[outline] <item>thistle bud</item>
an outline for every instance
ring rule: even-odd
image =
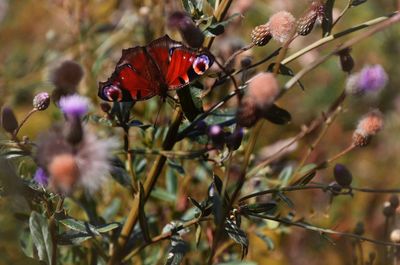
[[[337,183],[341,186],[346,188],[350,186],[352,182],[352,175],[351,173],[344,165],[340,164],[336,164],[334,168],[334,176]]]
[[[386,217],[390,217],[394,215],[395,214],[395,210],[396,210],[391,204],[389,201],[385,201],[387,202],[384,202],[383,209],[383,213]]]
[[[361,118],[353,135],[353,143],[355,146],[362,147],[367,146],[370,141],[370,139],[380,131],[383,127],[384,122],[382,113],[380,111],[376,109],[376,110],[371,111]]]
[[[269,25],[267,24],[269,23],[257,26],[252,30],[251,35],[252,43],[257,46],[263,46],[265,45],[271,40],[272,36],[270,32]]]
[[[18,122],[16,117],[12,109],[8,107],[3,107],[1,115],[1,124],[3,128],[3,129],[9,133],[13,133],[18,127]]]
[[[45,110],[49,107],[50,101],[50,97],[48,93],[46,92],[41,92],[34,97],[33,102],[33,107],[38,110],[41,111]]]
[[[204,35],[200,29],[194,24],[192,20],[186,13],[177,11],[179,12],[175,12],[169,16],[168,21],[168,25],[173,28],[177,28],[179,31],[182,37],[188,45],[194,48],[201,48],[204,41]]]
[[[322,19],[324,15],[324,5],[322,1],[318,0],[312,2],[311,5],[308,10],[304,13],[302,17],[300,17],[297,23],[297,33],[300,35],[305,36],[309,34],[312,30],[317,20],[322,20]]]
[[[233,133],[226,137],[226,144],[227,146],[231,151],[236,150],[239,148],[242,142],[243,138],[243,129],[241,128],[237,128]]]
[[[350,53],[351,49],[352,48],[347,48],[342,50],[337,54],[339,55],[341,67],[344,72],[350,73],[354,67],[354,61]]]
[[[213,144],[217,147],[222,147],[222,146],[225,142],[225,133],[220,125],[212,125],[210,128],[209,126],[208,135],[212,141]]]
[[[56,88],[65,90],[65,94],[74,93],[76,88],[83,77],[84,73],[82,67],[76,61],[67,60],[63,62],[62,61],[61,65],[53,70],[50,75],[50,79]]]

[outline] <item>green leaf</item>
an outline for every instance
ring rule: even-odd
[[[104,225],[100,225],[95,227],[96,231],[100,233],[106,233],[115,229],[121,226],[119,223],[115,222],[111,223],[105,224]]]
[[[183,89],[178,90],[177,93],[183,112],[185,116],[189,121],[193,121],[199,114],[203,113],[203,105],[201,95],[201,90],[202,92],[200,85],[194,86],[195,85],[190,85],[190,86]]]
[[[83,242],[93,237],[92,236],[90,233],[74,231],[75,230],[70,230],[57,236],[58,242],[57,240],[58,244],[63,245],[79,245]]]
[[[335,0],[327,0],[325,6],[325,12],[323,22],[322,20],[323,37],[329,36],[331,32],[332,28],[333,20],[333,11]]]
[[[273,201],[269,202],[257,203],[252,204],[244,205],[240,207],[240,212],[242,212],[244,214],[250,214],[254,213],[258,214],[262,213],[271,214],[276,211],[277,207],[277,203]]]
[[[86,233],[98,236],[100,234],[96,229],[96,227],[87,222],[81,221],[68,216],[58,216],[57,218],[60,223],[73,230],[79,232]]]
[[[293,71],[288,67],[286,65],[280,64],[279,67],[278,74],[282,75],[287,76],[293,77],[295,75]],[[276,63],[272,63],[268,66],[267,71],[269,72],[273,72],[275,67]],[[302,90],[305,90],[305,88],[301,82],[299,81],[297,81]]]
[[[271,238],[257,231],[255,233],[257,237],[259,237],[266,245],[269,251],[270,250],[274,250],[275,246],[274,243]]]
[[[310,171],[316,168],[317,166],[316,164],[312,163],[305,165],[299,170],[299,175],[301,175],[305,174]]]
[[[51,264],[52,256],[53,244],[51,239],[51,235],[49,229],[48,223],[46,218],[37,212],[32,211],[31,215],[29,219],[29,226],[33,242],[38,252],[39,259],[47,263],[47,264]]]
[[[293,168],[292,166],[288,166],[283,169],[278,177],[278,178],[281,182],[281,187],[286,187],[289,182],[289,181],[293,176]]]
[[[111,160],[111,168],[110,173],[113,178],[114,179],[120,184],[125,187],[131,187],[131,178],[129,174],[126,170],[124,164],[119,158],[115,156]]]
[[[167,202],[174,203],[176,200],[176,195],[170,193],[164,189],[157,187],[159,188],[154,188],[151,193],[151,197],[159,199]]]
[[[264,112],[262,115],[262,117],[266,119],[272,123],[279,125],[284,125],[290,122],[291,120],[291,114],[287,111],[286,110],[281,108],[274,104],[272,106],[265,111]]]
[[[166,265],[177,265],[181,264],[182,261],[184,256],[187,252],[189,248],[188,244],[179,238],[175,237],[171,238],[171,244],[167,257]]]
[[[225,20],[220,22],[214,23],[213,23],[206,28],[203,33],[207,37],[214,37],[224,33],[225,29],[225,27],[236,17],[241,15],[238,13],[236,13],[232,15]]]
[[[351,6],[357,6],[366,2],[368,1],[366,0],[354,0],[351,2]]]
[[[196,232],[195,237],[196,247],[198,247],[201,239],[202,230],[201,225],[197,224],[196,225]]]
[[[240,229],[236,223],[228,219],[225,224],[225,231],[228,233],[229,237],[233,239],[234,241],[242,246],[242,260],[248,251],[249,242],[246,233],[242,230]]]

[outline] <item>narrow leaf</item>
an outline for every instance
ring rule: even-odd
[[[29,226],[33,242],[38,252],[39,259],[47,263],[47,264],[51,264],[52,256],[53,243],[52,242],[47,220],[44,216],[40,215],[38,212],[32,211],[29,221]]]

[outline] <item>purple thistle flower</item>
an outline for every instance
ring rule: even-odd
[[[59,105],[62,111],[68,116],[76,116],[81,117],[85,115],[88,112],[89,108],[89,102],[88,98],[76,94],[68,96],[66,96],[61,98],[59,102]]]
[[[383,88],[386,84],[388,80],[388,77],[385,71],[381,65],[374,65],[372,66],[365,66],[359,73],[357,85],[359,89],[358,89],[361,93],[376,92],[377,92]]]
[[[346,87],[346,93],[354,95],[375,94],[379,92],[386,84],[388,80],[388,76],[384,69],[379,65],[375,65],[371,66],[366,66],[359,72],[353,74],[349,76],[347,80]]]
[[[34,177],[34,181],[40,185],[45,186],[47,186],[48,182],[48,178],[49,178],[43,169],[39,167],[36,171]]]

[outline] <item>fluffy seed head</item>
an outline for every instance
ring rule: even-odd
[[[371,137],[375,135],[383,128],[384,122],[382,113],[378,110],[377,109],[371,111],[361,118],[353,135],[353,143],[357,146],[364,146],[368,144],[370,140]]]
[[[265,45],[271,40],[272,36],[270,32],[270,28],[268,23],[266,24],[265,24],[257,26],[252,30],[251,35],[252,43],[257,46],[263,46]]]
[[[386,85],[388,80],[388,76],[382,66],[378,65],[371,66],[366,66],[359,72],[352,74],[348,79],[346,85],[346,92],[349,94],[358,95],[362,95],[370,93],[377,93],[381,91]]]
[[[237,123],[240,127],[244,127],[248,128],[251,127],[258,121],[259,117],[257,113],[257,106],[254,98],[248,97],[249,96],[244,96],[241,101],[237,111],[236,116]]]
[[[400,229],[396,229],[392,231],[390,235],[390,240],[394,243],[400,243]]]
[[[72,154],[67,153],[65,154],[60,154],[54,157],[53,158],[47,168],[50,175],[51,175],[50,182],[50,186],[55,190],[66,194],[70,193],[77,182],[79,178],[79,170],[76,159]]]
[[[33,102],[33,107],[40,111],[47,109],[50,103],[50,97],[48,93],[46,92],[41,92],[34,97]]]
[[[268,107],[272,104],[279,92],[279,85],[275,77],[272,73],[260,73],[255,76],[249,81],[249,85],[245,97],[249,97],[253,98],[258,108],[264,109]]]
[[[292,14],[286,11],[280,11],[271,16],[269,20],[269,26],[272,37],[277,41],[283,43],[287,41],[291,36],[296,27],[296,21]]]

